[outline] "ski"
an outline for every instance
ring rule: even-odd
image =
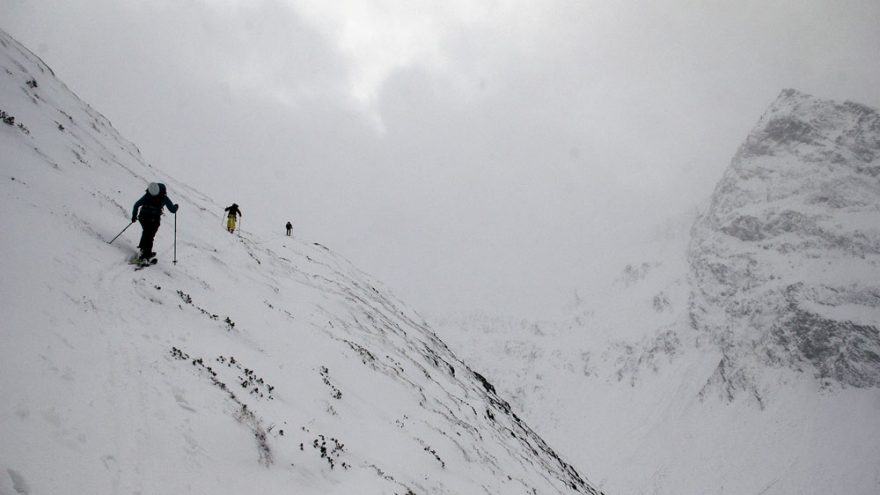
[[[135,264],[136,265],[134,269],[136,271],[140,270],[149,266],[154,265],[158,262],[157,258],[152,258],[148,260],[140,260],[133,264]]]
[[[149,259],[144,259],[140,258],[139,254],[135,254],[127,260],[130,265],[135,265],[135,270],[139,270],[146,267],[157,263],[157,258],[153,257]]]

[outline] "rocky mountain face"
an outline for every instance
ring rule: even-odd
[[[4,316],[0,340],[0,494],[79,493],[131,493],[466,494],[600,494],[517,415],[493,384],[450,351],[418,314],[340,256],[315,241],[245,232],[231,235],[222,228],[222,203],[148,164],[134,145],[119,136],[107,119],[73,94],[39,58],[0,30],[0,209],[8,214],[0,242],[0,308]],[[180,209],[173,219],[166,213],[156,239],[159,264],[137,271],[125,261],[132,255],[140,230],[136,225],[108,243],[129,221],[131,206],[151,181],[163,181]]]
[[[748,136],[715,191],[707,212],[694,225],[689,253],[691,286],[690,313],[694,327],[709,335],[724,353],[705,393],[719,392],[728,398],[743,390],[762,404],[768,394],[751,365],[784,367],[814,375],[828,386],[834,383],[857,387],[872,387],[880,384],[880,113],[859,104],[825,101],[785,89]]]

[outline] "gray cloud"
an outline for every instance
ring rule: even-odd
[[[792,87],[821,96],[880,106],[878,53],[880,6],[875,0],[697,2],[666,0],[648,3],[557,0],[545,2],[406,2],[399,5],[357,2],[243,1],[142,2],[111,0],[0,0],[0,26],[42,56],[76,92],[107,115],[124,134],[137,143],[151,162],[219,199],[243,205],[246,229],[268,236],[291,218],[299,234],[334,247],[389,284],[402,297],[427,310],[474,308],[535,313],[554,309],[599,269],[619,263],[621,247],[667,216],[675,216],[707,195],[746,133],[781,88]]]

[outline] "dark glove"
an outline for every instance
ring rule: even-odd
[[[135,216],[131,218],[131,223],[135,223],[137,221],[137,217]]]

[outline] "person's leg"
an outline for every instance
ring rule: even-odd
[[[141,258],[149,258],[154,255],[152,249],[155,236],[159,227],[159,219],[154,220],[147,218],[141,218],[139,221],[143,229],[139,246],[141,250]]]

